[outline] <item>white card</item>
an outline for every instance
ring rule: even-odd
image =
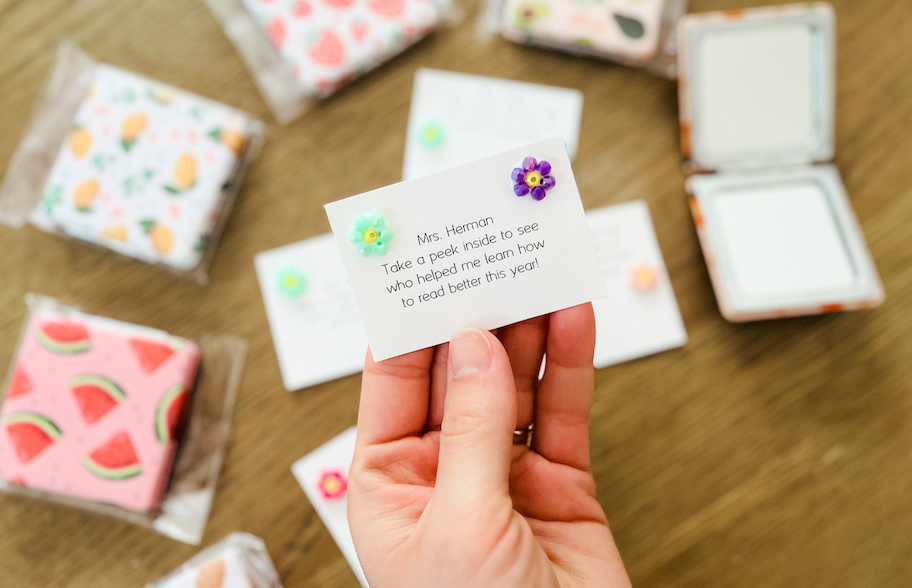
[[[342,433],[292,465],[292,472],[339,547],[362,586],[366,588],[368,585],[355,550],[347,517],[347,489],[335,490],[339,487],[335,484],[327,488],[320,485],[326,476],[332,477],[338,474],[344,476],[347,484],[347,475],[354,455],[356,436],[356,427],[351,427]],[[327,489],[332,496],[327,498],[323,489]]]
[[[664,263],[646,203],[639,200],[589,211],[586,216],[592,232],[608,296],[593,303],[597,327],[597,337],[594,363],[596,369],[682,346],[686,343],[687,337],[674,294]]]
[[[564,139],[570,158],[574,158],[577,150],[583,101],[583,94],[577,90],[431,69],[419,69],[415,75],[407,134],[402,178],[406,180],[432,174],[531,143],[559,135]]]
[[[600,298],[607,294],[563,140],[557,137],[453,169],[390,186],[325,205],[355,295],[374,358],[379,361],[446,342],[459,330],[472,327],[489,330]],[[527,190],[529,183],[535,186],[532,193],[519,197],[513,192]]]
[[[293,391],[362,371],[367,345],[367,340],[338,250],[332,235],[327,234],[258,254],[255,258],[256,269],[284,384],[287,390]],[[302,280],[302,285],[293,281]]]

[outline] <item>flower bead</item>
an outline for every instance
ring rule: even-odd
[[[323,473],[317,483],[318,488],[325,499],[333,499],[340,498],[345,495],[347,488],[347,480],[345,474],[338,470],[332,470]]]
[[[305,275],[301,271],[293,267],[289,267],[280,272],[278,280],[279,289],[282,293],[290,298],[296,298],[305,292],[307,283]]]
[[[649,264],[645,263],[634,268],[632,272],[631,281],[631,285],[636,292],[643,293],[648,292],[655,289],[658,285],[659,276],[656,268]]]
[[[421,145],[428,149],[432,150],[440,147],[443,142],[444,134],[442,126],[436,121],[431,120],[424,123],[420,128],[418,137]]]
[[[382,256],[386,254],[393,235],[392,229],[386,226],[384,216],[378,212],[370,216],[359,216],[356,220],[353,228],[349,234],[349,241],[354,244],[359,255],[363,257],[374,255]]]
[[[550,163],[546,161],[538,161],[532,157],[526,157],[522,163],[522,167],[514,168],[511,173],[511,178],[514,183],[514,195],[521,197],[531,194],[532,198],[537,201],[544,199],[548,190],[552,189],[557,182],[550,174],[552,169]]]

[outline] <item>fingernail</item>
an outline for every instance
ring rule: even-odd
[[[456,334],[450,342],[448,355],[450,372],[453,378],[457,379],[488,371],[491,365],[492,351],[489,341],[482,331],[471,329]]]

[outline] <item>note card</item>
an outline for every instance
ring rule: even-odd
[[[643,200],[588,211],[587,216],[595,243],[608,296],[593,303],[597,327],[597,337],[594,364],[597,369],[682,346],[687,342],[687,336],[656,237],[647,205]]]
[[[353,457],[356,443],[356,427],[351,427],[339,435],[296,462],[292,466],[292,472],[316,511],[326,526],[361,585],[366,588],[368,585],[355,550],[347,515],[347,478]]]
[[[367,340],[336,244],[331,233],[261,253],[255,257],[255,265],[284,384],[287,390],[294,391],[362,371],[367,345]]]
[[[461,329],[474,327],[488,330],[597,299],[607,294],[563,139],[556,137],[446,171],[386,187],[326,205],[326,210],[358,305],[374,358],[379,361],[446,342]]]
[[[582,92],[572,89],[422,68],[415,75],[408,126],[402,178],[406,180],[435,173],[530,143],[558,136],[564,139],[571,160],[575,157],[579,137],[583,100]]]

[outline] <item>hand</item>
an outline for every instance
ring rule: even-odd
[[[371,588],[595,586],[622,587],[631,586],[595,493],[595,483],[589,469],[588,423],[593,391],[595,326],[591,305],[587,304],[499,329],[498,336],[479,330],[462,331],[450,343],[377,363],[368,352],[364,371],[355,455],[350,472],[348,513],[356,549]],[[531,448],[513,442],[514,429],[525,429],[534,421]],[[542,358],[547,350],[546,372],[540,383],[538,377]]]

